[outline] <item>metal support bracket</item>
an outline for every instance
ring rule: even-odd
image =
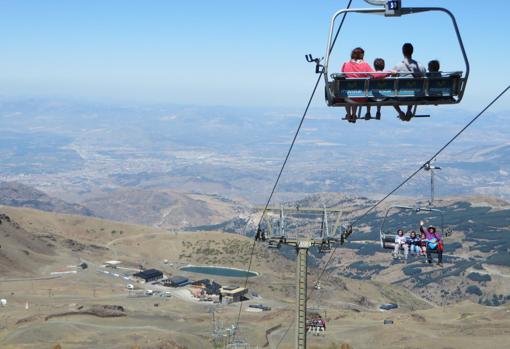
[[[321,64],[319,63],[325,58],[318,59],[320,58],[312,58],[314,57],[310,54],[306,55],[305,54],[306,61],[310,63],[314,63],[316,64],[315,71],[316,74],[322,74],[324,66]]]

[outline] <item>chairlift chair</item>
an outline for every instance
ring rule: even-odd
[[[440,209],[427,207],[415,207],[403,206],[395,205],[388,208],[381,224],[380,231],[380,239],[381,247],[385,249],[389,249],[394,250],[395,244],[396,230],[401,227],[395,227],[392,231],[387,228],[388,223],[388,219],[390,212],[394,211],[399,212],[408,212],[412,213],[417,214],[421,212],[428,212],[429,216],[435,213],[439,215],[440,220],[438,229],[440,232],[443,239],[447,237],[450,233],[448,228],[445,233],[444,222],[444,217],[443,213]]]
[[[334,14],[331,21],[328,42],[323,67],[316,61],[317,67],[316,71],[323,73],[325,82],[325,98],[329,107],[343,107],[355,104],[361,106],[404,106],[413,105],[413,116],[416,116],[416,106],[423,105],[432,105],[455,104],[460,103],[463,98],[470,71],[469,63],[456,20],[454,16],[449,10],[439,7],[401,7],[401,1],[382,1],[364,0],[372,5],[384,5],[383,8],[342,9]],[[347,78],[344,73],[335,73],[329,74],[329,64],[335,42],[334,38],[336,21],[343,14],[351,13],[383,15],[387,17],[397,17],[432,11],[445,13],[449,16],[452,22],[463,57],[466,71],[443,72],[438,76],[417,76],[409,77],[410,73],[402,73],[394,77],[388,77],[383,79],[359,78]],[[306,60],[314,61],[310,55]],[[363,101],[358,101],[361,97]]]
[[[322,242],[319,247],[319,252],[322,253],[328,253],[332,251],[331,240],[329,234],[329,228],[327,212],[325,206],[324,209],[322,217],[320,235],[322,239]]]

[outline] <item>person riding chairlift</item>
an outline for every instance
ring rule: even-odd
[[[406,241],[409,246],[409,252],[412,254],[417,255],[421,254],[421,250],[420,245],[421,242],[415,231],[413,231],[415,230],[411,231],[407,240]]]
[[[420,220],[420,232],[425,235],[427,244],[426,249],[427,260],[429,264],[432,264],[432,253],[437,251],[438,257],[438,261],[437,265],[441,267],[443,266],[442,261],[442,256],[444,247],[441,235],[437,232],[435,227],[429,226],[425,232],[424,226],[425,222]]]
[[[343,64],[341,70],[344,74],[346,78],[365,78],[370,76],[369,72],[373,72],[372,68],[369,64],[364,61],[364,51],[361,47],[357,47],[351,51],[351,59]],[[348,122],[355,123],[357,118],[357,113],[358,107],[355,103],[350,105],[346,106],[346,118]],[[366,98],[352,98],[352,101],[357,102],[365,102],[369,100]],[[366,118],[371,118],[368,110]]]
[[[402,47],[402,53],[404,57],[403,61],[395,66],[393,70],[401,74],[398,76],[403,77],[423,77],[426,73],[426,69],[420,64],[415,60],[412,57],[414,50],[414,46],[410,43],[405,43]],[[398,113],[398,117],[403,121],[410,121],[413,116],[412,109],[413,107],[411,98],[407,107],[407,112],[405,113],[402,111],[399,105],[395,105],[394,108]]]
[[[406,243],[407,239],[408,238],[404,235],[404,231],[401,229],[399,229],[396,236],[395,236],[393,257],[394,255],[395,259],[398,255],[399,251],[402,247],[404,251],[404,259],[407,260],[409,248],[408,244]]]
[[[420,235],[420,245],[419,243],[420,249],[420,255],[425,256],[426,254],[426,245],[427,247],[426,234],[423,232],[421,232]]]

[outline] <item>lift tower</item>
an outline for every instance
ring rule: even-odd
[[[434,170],[441,170],[441,167],[435,166],[433,165],[429,162],[427,162],[424,166],[423,168],[427,171],[430,171],[431,176],[430,180],[431,186],[431,191],[430,195],[429,206],[432,206],[434,201],[435,192],[435,188],[434,175],[435,175]]]
[[[339,226],[340,218],[342,210],[337,209],[325,208],[321,209],[317,208],[298,207],[294,208],[267,208],[263,214],[264,219],[267,224],[269,230],[268,234],[260,228],[257,234],[257,238],[268,243],[268,248],[279,248],[283,245],[291,246],[295,248],[297,253],[296,268],[296,325],[295,348],[300,349],[306,349],[306,322],[307,300],[307,267],[308,253],[309,249],[315,246],[319,248],[319,252],[324,253],[331,251],[331,246],[339,242],[343,242],[348,235],[342,234],[341,238],[336,238],[329,235],[328,217],[328,213],[337,213],[337,218],[332,233],[334,236]],[[291,237],[286,233],[285,224],[285,212],[290,212],[298,214],[322,213],[322,220],[319,236],[301,236],[301,234]],[[279,212],[278,235],[273,235],[270,220],[265,216],[266,212]]]

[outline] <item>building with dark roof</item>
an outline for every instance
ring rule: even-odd
[[[164,285],[166,286],[177,287],[181,287],[186,285],[190,283],[189,279],[185,277],[181,276],[173,276],[166,280],[165,281]]]
[[[134,274],[133,276],[142,280],[147,283],[148,282],[150,282],[158,280],[163,278],[163,273],[160,271],[156,269],[147,269],[145,270],[144,270]]]
[[[206,294],[211,295],[220,295],[221,292],[220,292],[222,285],[214,281],[212,281],[208,279],[203,279],[205,280],[200,280],[192,283],[193,286],[198,287],[203,289]]]

